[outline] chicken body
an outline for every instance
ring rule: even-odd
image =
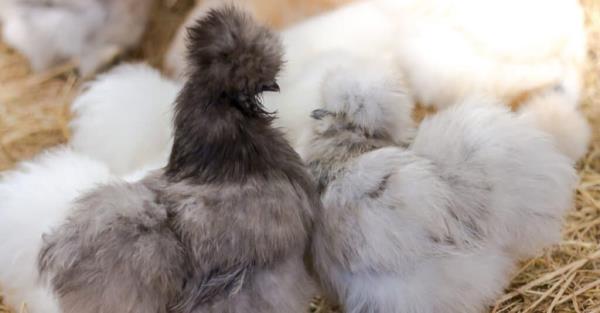
[[[7,43],[26,56],[34,70],[40,71],[71,59],[77,59],[81,73],[85,76],[90,75],[122,53],[136,45],[143,34],[154,0],[52,0],[48,1],[38,0],[7,0],[0,17],[3,27],[3,38]]]
[[[404,106],[405,102],[375,101],[347,83],[347,72],[329,78],[329,85],[339,87],[327,89],[323,108],[314,112],[312,143],[305,152],[306,160],[319,180],[322,193],[323,213],[317,220],[313,246],[316,269],[331,298],[338,301],[348,313],[403,312],[419,313],[432,312],[481,313],[501,295],[518,260],[535,255],[541,249],[558,241],[563,214],[570,208],[576,177],[571,161],[557,150],[551,138],[514,116],[500,105],[473,100],[452,107],[423,122],[418,129],[414,140],[408,148],[400,148],[391,121],[400,119],[401,111],[394,111],[389,105]],[[381,83],[373,83],[373,90],[380,90]]]
[[[281,65],[281,48],[277,37],[265,28],[255,24],[247,15],[227,7],[210,13],[192,28],[189,61],[194,71],[178,97],[175,110],[173,147],[167,165],[137,183],[120,182],[101,186],[81,198],[65,223],[46,236],[39,260],[40,271],[48,277],[65,313],[132,312],[165,312],[205,313],[212,312],[304,312],[316,288],[304,267],[303,259],[315,211],[320,208],[320,202],[311,178],[300,159],[278,131],[271,126],[271,117],[260,105],[259,94],[278,89],[275,79]]]

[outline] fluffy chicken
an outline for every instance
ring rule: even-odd
[[[276,77],[281,65],[281,47],[277,36],[265,28],[256,24],[246,15],[231,7],[212,11],[190,30],[189,62],[193,71],[177,100],[174,118],[174,141],[168,165],[136,183],[118,182],[101,186],[81,197],[65,223],[44,237],[44,244],[39,256],[39,270],[49,280],[65,313],[132,312],[303,312],[315,289],[305,269],[303,258],[315,211],[320,208],[320,201],[311,177],[298,156],[271,123],[273,118],[261,105],[260,96],[264,91],[277,91]]]
[[[386,78],[384,68],[341,68],[328,75],[324,87],[322,108],[313,111],[312,142],[305,150],[305,158],[318,180],[323,202],[322,215],[316,219],[313,247],[315,267],[330,297],[340,303],[348,313],[404,312],[417,313],[482,313],[502,292],[509,280],[516,261],[536,254],[540,249],[558,241],[563,216],[571,204],[576,178],[571,161],[557,150],[552,138],[511,114],[505,107],[480,100],[470,100],[441,112],[421,123],[409,148],[401,148],[403,129],[397,121],[407,121],[407,108],[412,102],[397,97],[398,91],[381,87]]]
[[[74,117],[70,124],[71,134],[70,145],[75,151],[105,163],[114,174],[123,175],[140,169],[152,167],[157,168],[166,165],[172,143],[172,120],[173,114],[172,105],[181,89],[181,84],[162,77],[158,71],[145,64],[126,64],[117,67],[102,75],[87,85],[70,107]]]
[[[70,59],[78,59],[79,69],[82,75],[89,76],[127,50],[134,47],[142,37],[154,0],[6,0],[0,16],[3,38],[6,42],[28,58],[33,69],[39,71]]]
[[[582,9],[577,0],[559,0],[550,2],[541,0],[511,1],[477,0],[444,1],[440,0],[365,0],[350,4],[331,12],[310,19],[283,31],[282,36],[286,50],[287,63],[279,81],[285,93],[270,96],[265,99],[265,106],[270,109],[270,103],[278,104],[282,126],[287,127],[290,140],[296,145],[302,131],[308,129],[310,111],[316,108],[320,95],[316,88],[306,93],[304,82],[317,80],[313,64],[335,64],[346,52],[373,60],[385,57],[390,59],[390,65],[403,72],[409,89],[419,103],[441,109],[476,94],[485,94],[509,103],[535,96],[558,86],[566,96],[552,103],[556,105],[575,108],[563,119],[558,115],[561,124],[569,124],[559,136],[571,140],[569,155],[578,160],[587,149],[588,142],[585,136],[570,131],[589,128],[577,107],[581,90],[581,71],[585,61],[586,44]],[[570,110],[548,107],[552,113]],[[296,103],[300,101],[306,104],[300,108]],[[300,100],[296,93],[303,93]],[[321,79],[326,71],[320,71]],[[547,115],[543,109],[540,114]]]
[[[326,52],[340,50],[367,56],[376,56],[389,53],[394,54],[399,66],[405,73],[408,84],[421,104],[445,107],[456,102],[472,91],[484,92],[510,102],[523,94],[556,85],[563,85],[576,103],[580,90],[580,72],[585,60],[586,46],[583,13],[577,0],[558,0],[551,3],[541,0],[511,0],[498,2],[493,0],[460,0],[451,2],[440,0],[366,0],[350,4],[339,9],[308,20],[285,30],[282,34],[290,63],[283,75],[302,75],[303,69],[314,57]],[[564,23],[554,23],[559,18]]]
[[[3,289],[5,303],[16,309],[20,308],[22,304],[26,304],[28,313],[61,313],[57,300],[53,295],[51,289],[40,282],[36,262],[42,243],[42,234],[59,225],[68,214],[76,198],[86,191],[93,188],[98,184],[109,182],[115,178],[107,167],[101,163],[79,154],[67,148],[60,148],[42,154],[33,160],[21,163],[16,169],[3,173],[0,178],[0,235],[3,239],[0,243],[0,249],[11,252],[0,254],[0,284]]]
[[[275,1],[271,0],[236,0],[231,2],[243,7],[253,14],[257,20],[262,21],[272,27],[280,28],[288,26],[306,17],[337,7],[355,0],[279,0]],[[178,31],[165,57],[164,64],[168,72],[175,78],[184,78],[186,73],[186,67],[185,52],[187,28],[193,25],[195,21],[203,16],[212,8],[217,7],[223,4],[223,0],[199,0]]]

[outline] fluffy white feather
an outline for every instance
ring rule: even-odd
[[[448,180],[462,177],[465,183],[472,182],[477,189],[488,186],[492,189],[486,192],[458,194],[457,197],[463,197],[471,203],[484,203],[489,209],[490,218],[485,233],[499,245],[513,252],[515,256],[520,258],[532,256],[541,248],[557,242],[560,237],[560,229],[563,215],[572,205],[572,197],[577,180],[572,161],[559,151],[554,142],[552,137],[536,129],[526,122],[517,118],[501,105],[481,105],[483,100],[471,99],[457,107],[441,113],[423,122],[418,131],[410,150],[416,154],[433,162]]]
[[[0,254],[0,285],[6,296],[5,300],[12,308],[19,309],[24,303],[29,313],[61,313],[58,302],[48,286],[39,279],[37,262],[39,251],[42,245],[42,235],[61,224],[71,210],[73,201],[89,190],[97,186],[117,179],[104,164],[76,152],[69,148],[57,148],[43,153],[34,159],[20,164],[14,170],[4,173],[0,177],[0,238],[0,250],[8,252]],[[130,182],[139,180],[160,164],[152,164],[136,172],[126,175],[123,179]]]
[[[395,27],[397,23],[381,5],[379,0],[369,0],[355,2],[335,10],[307,20],[282,31],[281,35],[286,51],[286,58],[287,62],[281,76],[282,81],[301,79],[305,71],[312,67],[312,63],[315,58],[320,57],[324,54],[330,54],[330,59],[335,61],[336,53],[349,53],[357,56],[378,58],[383,55],[389,55],[393,52]]]
[[[416,1],[408,6],[397,4],[398,33],[396,34],[398,59],[419,102],[438,107],[444,107],[454,103],[473,91],[490,94],[505,101],[511,101],[524,94],[533,93],[542,88],[555,85],[563,85],[576,105],[581,89],[581,71],[585,61],[586,46],[583,13],[579,2],[575,0],[544,1],[540,0],[512,0],[504,1],[482,0],[460,0],[451,2],[440,0]]]
[[[579,160],[588,151],[588,145],[591,139],[591,129],[586,118],[581,111],[571,105],[571,99],[566,96],[560,89],[537,95],[530,99],[519,109],[519,113],[522,118],[535,127],[551,135],[554,139],[560,151],[561,151],[575,161]]]
[[[46,152],[35,159],[21,164],[15,170],[2,174],[0,181],[0,235],[0,249],[5,252],[0,255],[0,284],[6,294],[5,300],[11,306],[18,310],[22,304],[27,304],[27,311],[33,313],[60,313],[58,303],[49,289],[40,282],[37,269],[37,257],[42,244],[42,234],[61,223],[68,212],[72,201],[84,191],[109,180],[111,176],[107,167],[100,163],[75,153],[68,149],[58,149],[51,152]]]
[[[403,72],[409,88],[417,101],[423,104],[443,108],[474,94],[486,94],[507,102],[534,95],[550,86],[562,86],[572,106],[577,106],[581,87],[581,71],[585,58],[585,35],[582,10],[577,0],[558,0],[551,3],[541,0],[478,1],[472,0],[445,1],[439,0],[367,0],[354,3],[339,9],[305,21],[282,32],[288,61],[280,79],[282,94],[265,99],[267,106],[280,112],[282,125],[288,128],[292,141],[296,140],[295,135],[308,129],[306,114],[316,108],[319,90],[310,83],[322,79],[330,64],[336,64],[348,53],[370,60],[389,59],[390,64]],[[306,101],[299,107],[299,95]],[[575,137],[579,134],[565,134]]]
[[[583,14],[580,4],[575,0],[558,0],[551,3],[541,0],[512,0],[504,1],[482,0],[460,0],[456,1],[430,0],[367,0],[354,3],[337,10],[309,20],[286,30],[282,33],[288,54],[289,63],[283,76],[301,75],[311,59],[316,55],[336,50],[377,57],[382,54],[393,54],[406,74],[409,84],[419,102],[439,107],[448,106],[472,92],[487,93],[505,100],[511,100],[523,94],[552,85],[563,85],[573,97],[575,103],[580,92],[580,77],[585,58],[585,36]]]
[[[85,90],[75,101],[72,106],[74,117],[71,125],[72,131],[71,146],[77,151],[106,163],[114,173],[122,175],[153,164],[165,165],[170,147],[172,131],[171,123],[172,115],[172,104],[180,89],[180,85],[162,77],[158,71],[144,64],[135,65],[122,65],[101,76],[95,81],[89,84]]]
[[[314,236],[314,257],[317,270],[331,296],[342,304],[348,313],[402,312],[419,313],[482,313],[503,292],[517,260],[534,255],[541,249],[559,241],[563,215],[570,207],[577,178],[571,160],[559,152],[551,138],[511,112],[505,106],[488,100],[473,98],[439,113],[421,124],[412,143],[407,149],[395,147],[395,127],[383,122],[387,116],[372,118],[372,114],[391,115],[389,110],[372,110],[386,103],[367,97],[346,96],[335,88],[329,88],[322,109],[313,113],[312,144],[306,148],[306,160],[321,183],[324,208]],[[361,92],[359,87],[347,92]],[[337,85],[352,87],[352,83]]]
[[[2,33],[5,41],[28,58],[34,70],[43,70],[66,60],[74,58],[79,60],[79,68],[83,75],[89,75],[121,53],[137,44],[143,34],[154,0],[27,0],[7,0],[0,15],[3,25]]]

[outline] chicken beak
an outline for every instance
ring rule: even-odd
[[[263,91],[274,92],[278,92],[280,91],[280,87],[279,86],[275,81],[268,83],[263,86]]]

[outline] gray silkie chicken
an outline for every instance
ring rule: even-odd
[[[303,258],[314,216],[320,205],[315,185],[300,158],[271,124],[273,116],[264,110],[260,101],[261,92],[278,90],[276,78],[282,63],[282,49],[278,37],[266,28],[254,23],[250,17],[231,6],[212,11],[189,30],[190,38],[189,50],[190,76],[176,102],[174,143],[168,165],[136,183],[115,183],[102,186],[80,198],[66,222],[45,236],[39,259],[39,270],[50,282],[65,313],[99,313],[103,312],[154,313],[178,312],[193,313],[304,312],[316,289],[304,266]]]
[[[399,86],[387,69],[374,66],[364,69],[360,67],[339,68],[328,75],[323,85],[323,102],[320,109],[314,111],[310,144],[305,147],[304,155],[319,180],[323,203],[322,215],[316,219],[313,241],[315,267],[330,297],[341,304],[347,313],[483,313],[502,293],[509,280],[517,260],[533,255],[543,248],[558,241],[563,214],[570,208],[576,177],[571,161],[559,152],[552,138],[511,113],[503,106],[473,99],[452,107],[424,121],[418,128],[408,148],[402,147],[403,135],[411,132],[411,127],[397,122],[409,120],[412,103]]]

